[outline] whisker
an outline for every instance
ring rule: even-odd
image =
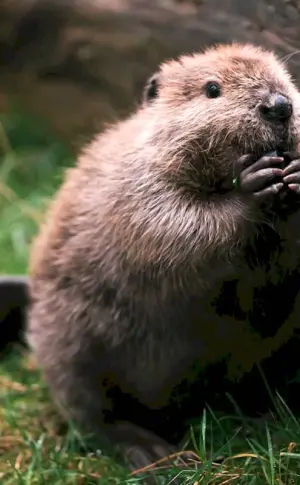
[[[298,50],[297,50],[288,54],[281,59],[281,62],[285,63],[289,61],[293,56],[300,53],[300,49]]]

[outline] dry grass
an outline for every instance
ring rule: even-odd
[[[126,471],[118,462],[95,449],[93,453],[88,451],[72,426],[66,427],[60,420],[49,398],[48,393],[30,356],[17,349],[7,356],[1,365],[0,378],[0,483],[4,485],[64,484],[142,484],[144,477],[151,471],[155,471],[158,477],[158,483],[169,483],[174,476],[181,476],[183,483],[194,485],[256,484],[289,485],[300,483],[300,450],[297,443],[300,439],[300,427],[298,422],[282,404],[281,416],[283,420],[270,419],[268,423],[257,424],[224,416],[218,417],[211,413],[204,412],[196,432],[192,437],[188,449],[172,456],[174,463],[172,467],[162,460],[130,475]]]

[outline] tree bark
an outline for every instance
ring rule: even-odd
[[[258,43],[274,50],[283,57],[293,54],[287,62],[297,81],[300,77],[300,54],[297,50],[300,45],[300,3],[295,0],[189,0],[1,0],[0,11],[0,91],[5,99],[44,121],[65,141],[76,151],[95,133],[107,124],[129,113],[138,102],[144,82],[162,60],[217,42],[237,41]]]

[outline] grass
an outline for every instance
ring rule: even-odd
[[[148,470],[130,476],[125,468],[114,459],[97,450],[92,453],[87,451],[73,427],[63,427],[49,397],[47,389],[36,368],[31,356],[17,349],[0,362],[0,485],[66,484],[87,485],[126,484],[141,485]],[[241,416],[220,416],[207,409],[200,418],[185,452],[175,456],[172,468],[163,462],[152,466],[152,470],[156,469],[158,476],[157,483],[169,483],[175,475],[180,477],[180,483],[195,485],[293,485],[300,484],[300,424],[281,400],[277,400],[277,415],[259,423],[247,421]],[[26,273],[31,238],[37,231],[48,203],[61,182],[64,169],[73,162],[68,150],[55,140],[33,120],[16,112],[0,119],[0,273]]]

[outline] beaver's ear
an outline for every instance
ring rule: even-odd
[[[147,104],[149,103],[158,96],[159,92],[159,72],[156,72],[149,78],[144,88],[143,93],[143,104]]]

